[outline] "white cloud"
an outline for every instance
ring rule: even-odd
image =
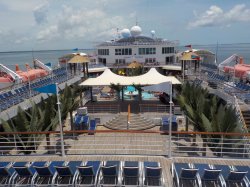
[[[37,1],[29,0],[22,1],[18,0],[1,0],[1,3],[6,6],[9,10],[14,11],[22,11],[24,12],[31,11],[36,7],[38,3],[42,2],[44,0],[35,0]]]
[[[44,3],[34,8],[36,9],[33,10],[33,14],[36,22],[38,24],[46,23],[47,21],[48,6],[48,2]]]
[[[28,41],[31,39],[27,37],[22,37],[20,38],[19,38],[13,42],[17,43],[15,44],[23,44],[23,43]]]
[[[242,4],[238,4],[240,5],[235,5],[232,9],[226,12],[221,8],[217,6],[214,5],[209,8],[205,13],[195,15],[196,19],[193,21],[189,22],[188,27],[189,28],[204,27],[223,26],[230,26],[232,23],[237,22],[250,22],[250,9],[247,8],[246,5]]]
[[[55,25],[51,25],[53,26],[48,27],[45,29],[39,32],[38,33],[36,37],[37,40],[41,42],[41,41],[45,41],[54,39],[59,37],[58,30],[57,26]]]
[[[59,19],[56,19],[55,23],[52,23],[44,29],[39,32],[36,37],[38,41],[47,41],[52,40],[59,37],[63,40],[90,40],[88,41],[95,40],[106,40],[104,39],[111,36],[114,34],[113,29],[119,27],[117,26],[125,25],[125,20],[120,16],[109,16],[106,12],[102,10],[97,8],[93,9],[84,9],[84,8],[76,10],[70,7],[63,6],[62,12],[55,16]]]

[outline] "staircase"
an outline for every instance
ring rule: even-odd
[[[242,111],[242,115],[244,119],[246,127],[247,127],[248,131],[250,131],[250,110],[244,110],[246,111]]]
[[[105,127],[114,130],[144,130],[152,128],[156,126],[152,121],[144,117],[139,114],[131,114],[130,117],[130,124],[128,125],[127,119],[128,121],[127,113],[121,114],[123,113],[120,113],[112,119],[104,124]]]

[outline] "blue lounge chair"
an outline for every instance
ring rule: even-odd
[[[213,169],[207,164],[194,164],[194,168],[197,168],[198,170],[199,175],[201,180],[201,182],[198,182],[203,186],[205,186],[209,184],[209,186],[215,186],[213,187],[220,186],[225,186],[225,182],[221,175],[220,176],[221,170],[219,169]]]
[[[89,133],[87,134],[92,135],[94,135],[94,131],[96,130],[96,121],[94,120],[90,120]]]
[[[140,184],[140,175],[139,162],[135,161],[126,161],[124,162],[122,179],[122,185],[137,186],[141,185]]]
[[[227,186],[231,186],[232,184],[236,185],[235,184],[243,186],[243,183],[246,186],[248,186],[248,184],[246,180],[244,180],[246,175],[249,172],[245,171],[238,171],[233,168],[235,167],[230,167],[226,165],[214,165],[213,168],[222,170],[221,171],[221,173],[227,185]]]
[[[168,131],[169,129],[169,122],[168,117],[162,117],[162,130],[164,130]]]
[[[78,173],[75,179],[75,186],[96,186],[97,184],[97,179],[99,172],[101,164],[101,161],[89,161],[83,166],[79,166],[78,169]]]
[[[104,186],[119,186],[120,184],[119,178],[120,176],[120,161],[107,161],[101,168],[101,172],[99,178],[99,185]]]
[[[245,180],[245,184],[249,184],[247,185],[250,186],[250,167],[248,166],[233,166],[234,170],[238,171],[242,171],[247,172],[243,180]]]
[[[15,162],[12,167],[15,171],[13,175],[12,181],[11,184],[17,186],[31,186],[32,184],[32,177],[34,176],[35,172],[33,168],[30,167],[33,167],[31,166],[36,164],[39,165],[42,163],[40,162],[31,163],[29,162]]]
[[[55,166],[56,172],[53,178],[54,178],[53,182],[53,186],[74,186],[74,177],[77,170],[77,167],[82,165],[82,161],[70,161],[67,165],[61,166]]]
[[[144,186],[163,186],[164,184],[162,176],[162,168],[161,168],[159,163],[157,162],[144,162],[144,166],[143,183]]]
[[[16,186],[32,186],[33,184],[33,178],[36,174],[36,170],[33,168],[36,167],[43,166],[47,163],[44,161],[39,161],[37,162],[29,163],[24,166],[13,166],[16,172],[16,176],[13,178],[13,182],[15,185]]]
[[[12,163],[10,162],[0,162],[0,186],[7,186],[9,183],[14,172],[14,170],[10,171],[12,170],[10,169],[12,165]]]
[[[190,164],[184,163],[173,163],[172,168],[172,173],[174,177],[174,182],[175,182],[177,187],[184,187],[186,183],[192,186],[201,186],[201,185],[198,179],[198,169],[196,168],[192,168]]]
[[[54,161],[50,163],[43,166],[34,166],[35,171],[36,169],[37,175],[34,176],[32,180],[34,186],[52,186],[53,176],[54,176],[56,172],[55,167],[58,166],[62,166],[64,165],[64,161]]]

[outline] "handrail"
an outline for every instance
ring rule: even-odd
[[[97,130],[93,131],[87,130],[76,130],[74,131],[63,131],[64,134],[81,133],[87,133],[91,132],[100,133],[136,133],[147,134],[151,133],[152,134],[168,134],[169,131],[151,130]],[[214,135],[233,136],[250,136],[250,133],[237,133],[233,132],[229,133],[221,132],[203,132],[185,131],[172,131],[172,134],[189,135]],[[18,134],[22,135],[35,134],[58,134],[61,132],[57,131],[46,131],[44,132],[0,132],[0,136],[3,135],[14,135]]]
[[[245,129],[243,130],[247,130],[247,128],[244,117],[243,116],[242,112],[239,105],[238,100],[236,96],[234,96],[235,102],[235,107],[236,111],[239,115],[239,120],[242,122]]]

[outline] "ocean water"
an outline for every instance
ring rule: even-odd
[[[64,55],[71,53],[76,53],[76,51],[70,50],[49,50],[47,51],[22,51],[4,52],[0,52],[0,63],[10,68],[11,69],[15,69],[15,65],[18,64],[22,70],[23,68],[24,70],[24,66],[26,63],[32,66],[33,66],[32,62],[34,57],[36,59],[37,59],[43,62],[44,63],[52,63],[52,66],[56,66],[58,63],[58,58]],[[93,53],[93,49],[80,49],[82,50],[78,50],[77,53],[85,53],[89,54]]]
[[[191,46],[195,49],[205,49],[210,51],[217,55],[217,64],[221,63],[223,61],[229,57],[234,54],[238,54],[239,56],[243,57],[244,61],[244,63],[249,64],[250,64],[250,43],[240,43],[236,44],[219,44],[201,45],[193,45]],[[181,46],[178,48],[181,52],[182,51],[189,49],[184,47],[185,46]]]
[[[49,50],[47,51],[22,51],[4,52],[0,52],[0,63],[5,65],[10,68],[13,69],[15,68],[15,64],[19,64],[21,69],[23,69],[25,63],[32,65],[32,61],[34,57],[45,63],[47,63],[51,62],[54,67],[58,64],[58,58],[66,54],[72,53],[75,51],[71,50]],[[243,57],[245,63],[250,64],[250,43],[243,43],[239,44],[225,44],[197,45],[191,46],[195,49],[204,49],[209,50],[214,53],[217,53],[217,63],[219,63],[234,54],[237,54]],[[91,54],[93,53],[93,49],[82,49],[77,52],[82,52],[86,53]],[[188,49],[183,46],[179,46],[176,50],[183,51]]]

